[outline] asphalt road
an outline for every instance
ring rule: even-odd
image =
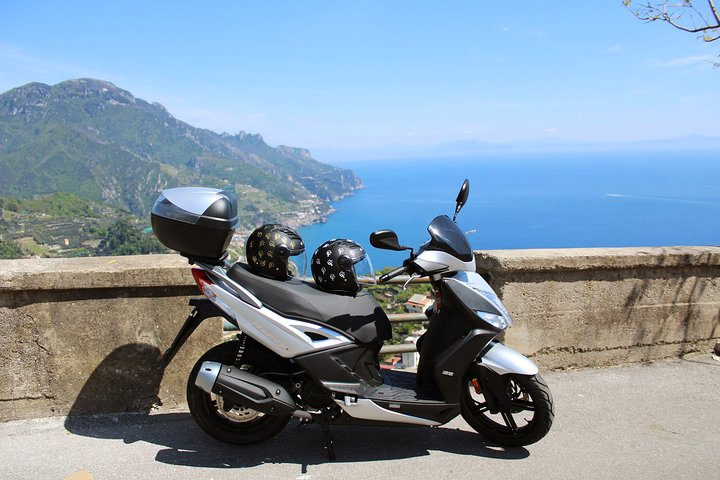
[[[195,425],[188,412],[168,412],[149,415],[129,414],[78,419],[58,417],[0,424],[0,478],[5,479],[284,479],[465,479],[566,479],[704,479],[720,477],[720,363],[708,354],[643,365],[544,374],[553,393],[556,407],[555,424],[546,438],[526,448],[505,449],[484,443],[460,418],[441,428],[401,428],[335,427],[336,462],[329,461],[323,447],[323,438],[317,425],[298,427],[292,422],[279,436],[269,442],[249,447],[228,446],[209,438]]]

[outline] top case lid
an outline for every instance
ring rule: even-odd
[[[239,223],[237,212],[237,200],[231,192],[213,188],[199,187],[180,187],[163,190],[152,209],[152,214],[179,221],[186,223],[210,226],[221,228],[237,229]]]

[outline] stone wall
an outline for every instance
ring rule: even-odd
[[[44,259],[0,261],[0,415],[0,421],[63,414],[80,414],[131,411],[148,411],[161,405],[172,408],[185,404],[185,382],[195,360],[206,350],[222,339],[220,319],[207,320],[196,332],[165,371],[159,367],[159,357],[169,347],[191,310],[187,299],[200,296],[185,260],[175,255],[151,255],[132,257],[102,257],[75,259]]]
[[[513,315],[515,322],[506,335],[506,344],[531,357],[544,369],[600,366],[657,359],[698,351],[710,351],[720,336],[720,247],[665,247],[659,248],[574,249],[498,251],[477,252],[478,272],[489,275],[491,284]]]
[[[0,421],[63,414],[75,415],[178,407],[185,404],[185,385],[189,371],[201,353],[221,340],[221,319],[209,320],[194,334],[166,370],[159,367],[159,357],[168,348],[191,310],[187,300],[199,296],[186,261],[177,255],[154,255],[150,256],[0,261],[0,408]],[[720,336],[720,247],[684,247],[680,248],[497,251],[477,252],[478,270],[486,274],[516,319],[506,338],[507,344],[530,356],[544,369],[598,366],[654,359],[710,348]]]

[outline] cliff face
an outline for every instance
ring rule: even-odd
[[[61,191],[74,193],[84,198],[127,209],[139,215],[146,215],[160,189],[180,185],[200,185],[235,189],[243,204],[272,218],[271,205],[277,204],[278,210],[287,210],[289,205],[311,204],[318,212],[327,210],[327,201],[344,197],[363,185],[353,172],[317,162],[306,149],[281,146],[274,148],[266,144],[261,136],[240,131],[237,135],[221,134],[194,127],[176,119],[161,105],[140,99],[108,82],[90,79],[67,81],[52,86],[33,82],[0,95],[0,194],[22,198]]]

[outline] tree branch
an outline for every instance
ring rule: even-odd
[[[643,5],[634,8],[631,0],[624,0],[624,5],[639,19],[647,22],[664,21],[679,30],[691,33],[702,33],[704,42],[711,42],[720,39],[720,15],[713,0],[706,0],[708,13],[704,14],[694,5],[692,0],[683,0],[679,3],[672,3],[667,1],[657,2],[648,1]],[[684,15],[689,12],[689,17],[686,22]],[[700,26],[696,25],[697,20]]]

